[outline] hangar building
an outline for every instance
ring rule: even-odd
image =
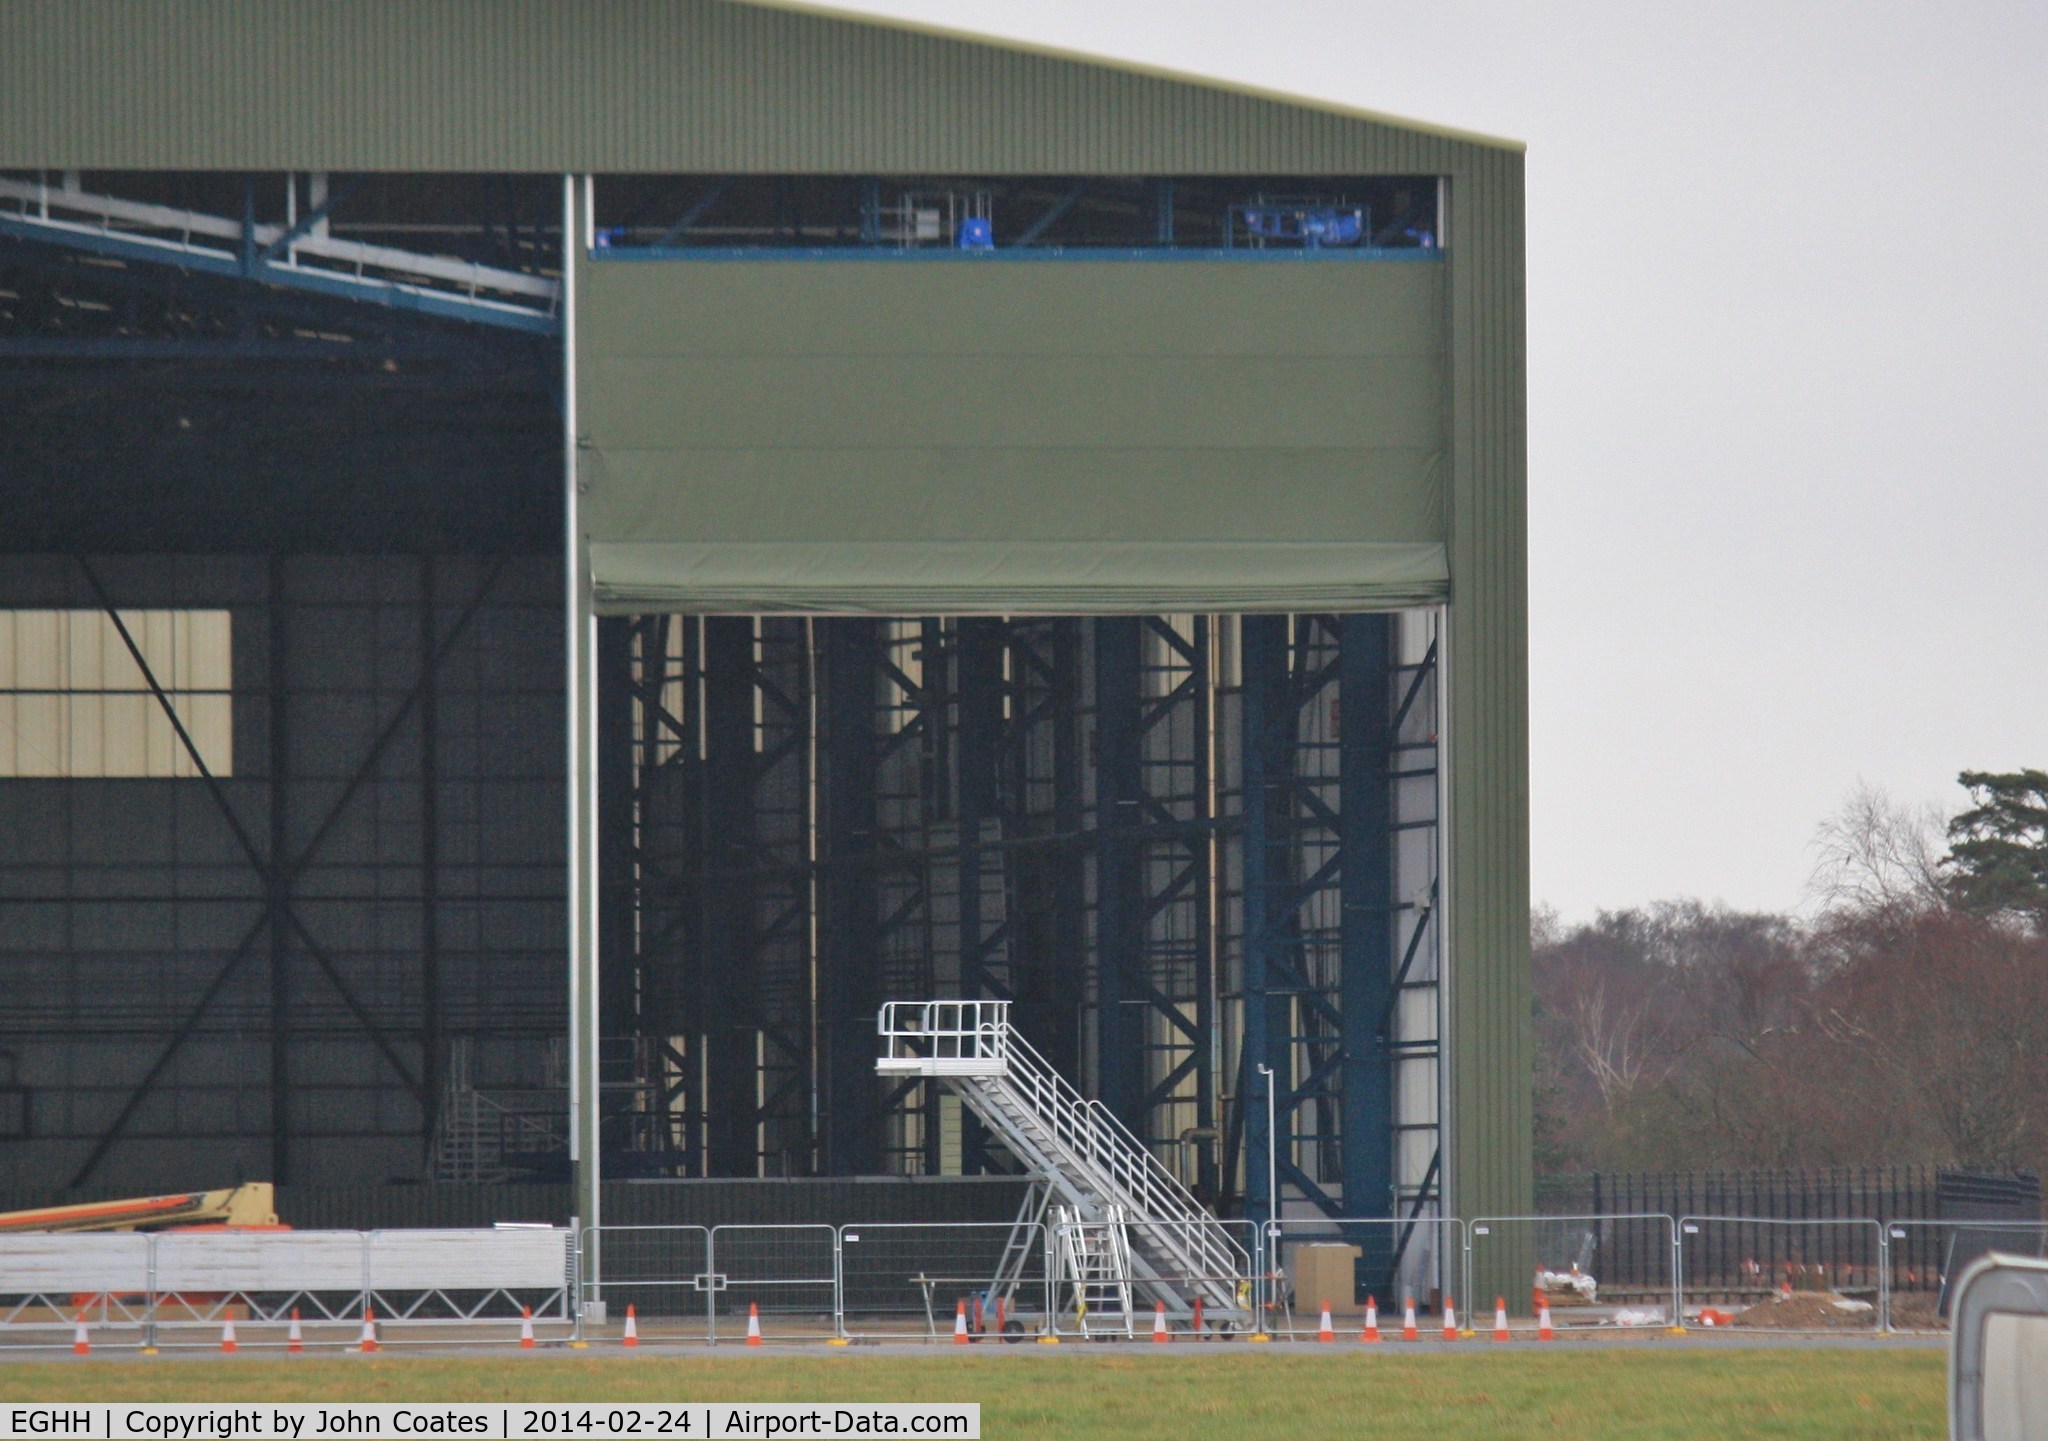
[[[298,1187],[575,1176],[586,1219],[604,1178],[978,1174],[1015,1164],[943,1086],[876,1073],[878,1007],[940,996],[1007,1000],[1015,1029],[1221,1212],[1362,1216],[1521,1214],[1529,1205],[1522,153],[1498,140],[1106,61],[792,6],[709,0],[6,0],[0,18],[0,1146],[15,1183],[134,1192],[263,1178]]]

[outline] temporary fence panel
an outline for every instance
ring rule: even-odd
[[[710,1250],[715,1289],[710,1291],[709,1319],[711,1340],[728,1339],[744,1331],[749,1317],[757,1307],[763,1340],[822,1339],[839,1333],[838,1299],[839,1295],[838,1233],[833,1226],[817,1225],[721,1225],[711,1229]]]
[[[711,1264],[710,1228],[695,1225],[665,1226],[588,1227],[583,1234],[585,1290],[589,1298],[603,1303],[607,1324],[615,1334],[622,1329],[630,1305],[639,1337],[648,1340],[706,1340],[711,1335],[711,1318],[717,1287]]]
[[[95,1344],[141,1345],[151,1283],[151,1238],[139,1234],[49,1235],[0,1233],[0,1322],[8,1344],[66,1346],[80,1317],[99,1329]]]
[[[1542,1293],[1556,1328],[1632,1327],[1674,1324],[1679,1312],[1675,1221],[1670,1215],[1646,1214],[1631,1215],[1528,1216],[1477,1218],[1468,1224],[1463,1288],[1467,1306],[1479,1322],[1489,1319],[1492,1299],[1473,1292],[1473,1277],[1483,1271],[1491,1254],[1504,1249],[1531,1261],[1530,1289],[1503,1297],[1510,1317],[1519,1325],[1533,1320],[1535,1293]]]
[[[207,1231],[153,1236],[154,1304],[151,1321],[175,1334],[180,1323],[202,1323],[209,1329],[228,1319],[262,1322],[284,1321],[296,1310],[315,1323],[360,1317],[367,1285],[369,1240],[364,1233],[344,1231],[270,1232]],[[251,1335],[251,1345],[272,1338]],[[170,1344],[168,1335],[152,1338]]]
[[[1803,1220],[1732,1216],[1686,1216],[1679,1219],[1681,1305],[1694,1317],[1705,1305],[1739,1326],[1782,1331],[1876,1331],[1882,1324],[1886,1285],[1883,1230],[1875,1220],[1834,1218]]]
[[[1045,1228],[1035,1221],[937,1224],[897,1223],[849,1225],[839,1227],[842,1304],[845,1334],[851,1337],[941,1340],[951,1336],[960,1307],[973,1337],[1007,1335],[1017,1340],[1045,1329],[1049,1306]]]
[[[1941,1221],[1895,1221],[1886,1226],[1887,1328],[1902,1331],[1926,1332],[1947,1330],[1951,1319],[1952,1291],[1965,1269],[1981,1256],[1993,1252],[2038,1258],[2048,1256],[2048,1222],[1986,1219]]]
[[[536,1320],[570,1321],[570,1232],[564,1228],[519,1227],[487,1230],[408,1230],[367,1232],[367,1288],[378,1313],[395,1321],[462,1320],[517,1317],[529,1306]]]
[[[1227,1294],[1233,1303],[1224,1307],[1204,1300],[1200,1324],[1203,1335],[1242,1334],[1256,1327],[1258,1313],[1258,1226],[1251,1221],[1124,1220],[1120,1223],[1074,1221],[1049,1223],[1046,1230],[1049,1329],[1060,1336],[1134,1335],[1143,1340],[1151,1335],[1160,1304],[1165,1307],[1170,1335],[1191,1335],[1195,1324],[1194,1297]],[[1155,1245],[1134,1256],[1131,1246],[1101,1247],[1105,1227],[1120,1224],[1126,1241],[1131,1232],[1174,1230],[1199,1233],[1172,1247]],[[1247,1269],[1242,1275],[1180,1268],[1164,1258],[1170,1255],[1199,1256],[1243,1255]],[[1128,1286],[1130,1326],[1126,1326],[1120,1293],[1114,1307],[1104,1300],[1104,1292],[1120,1285]],[[1085,1270],[1085,1258],[1098,1254],[1102,1267],[1092,1275]]]
[[[1457,1292],[1464,1246],[1462,1222],[1456,1218],[1425,1216],[1413,1218],[1289,1218],[1269,1224],[1262,1234],[1260,1304],[1267,1334],[1295,1337],[1316,1335],[1324,1302],[1349,1323],[1362,1312],[1368,1297],[1397,1318],[1403,1301],[1412,1294],[1420,1311],[1438,1314],[1447,1295],[1463,1303]],[[1321,1247],[1341,1248],[1334,1258],[1318,1253]]]

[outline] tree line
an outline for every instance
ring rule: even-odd
[[[1951,817],[1862,788],[1819,830],[1811,909],[1803,915],[1744,912],[1687,899],[1609,912],[1572,926],[1541,910],[1532,919],[1538,1170],[1551,1171],[1923,1164],[2040,1172],[2048,1165],[2048,771],[1963,772],[1970,805]]]

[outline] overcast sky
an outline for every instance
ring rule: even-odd
[[[861,0],[849,7],[1167,66],[1525,140],[1528,149],[1533,895],[1569,917],[1688,895],[1761,909],[1802,904],[1814,829],[1861,779],[1904,800],[1957,804],[1956,771],[2048,763],[2048,3],[1460,3],[1364,0]]]

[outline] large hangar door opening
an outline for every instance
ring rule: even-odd
[[[877,1078],[875,1013],[884,1000],[1004,998],[1029,1042],[1117,1116],[1200,1195],[1227,1210],[1266,1211],[1266,1097],[1260,1066],[1277,1072],[1278,1167],[1284,1208],[1340,1216],[1432,1213],[1438,1204],[1438,642],[1441,613],[1183,614],[1084,618],[647,615],[599,622],[598,747],[606,1171],[615,1175],[976,1174],[1017,1165],[936,1082]]]
[[[934,235],[888,229],[887,182],[818,182],[856,199],[842,234],[813,235],[803,183],[773,190],[762,233],[711,245],[693,233],[747,188],[742,177],[703,177],[662,232],[614,211],[624,181],[570,186],[571,531],[591,645],[592,817],[583,975],[597,978],[596,1048],[608,1172],[910,1174],[1003,1167],[999,1146],[925,1083],[877,1080],[875,1012],[885,999],[1008,997],[1025,1035],[1207,1198],[1268,1215],[1272,1157],[1284,1204],[1336,1216],[1428,1210],[1445,1187],[1439,1118],[1437,640],[1448,614],[1451,483],[1450,270],[1426,226],[1402,245],[1241,242],[1266,181],[1211,195],[1225,227],[1200,243],[1177,182],[1071,180],[1014,230],[1011,191]],[[1092,228],[1157,196],[1149,242],[1105,244]],[[967,220],[993,222],[993,246],[969,246]],[[1084,232],[1039,245],[1077,213]]]

